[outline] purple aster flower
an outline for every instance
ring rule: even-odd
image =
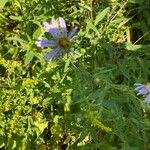
[[[42,48],[46,47],[50,47],[54,49],[48,53],[44,58],[46,60],[48,60],[56,58],[60,56],[61,55],[63,55],[68,52],[69,49],[72,42],[73,43],[75,41],[75,37],[74,39],[73,37],[77,30],[77,28],[73,28],[68,34],[65,21],[62,17],[60,17],[57,19],[52,18],[51,24],[47,23],[49,22],[44,22],[44,28],[51,34],[53,38],[52,40],[42,39],[41,38],[37,40],[35,44],[36,44],[37,47],[42,47]]]
[[[135,90],[139,91],[138,92],[137,95],[141,95],[146,96],[145,101],[148,103],[150,103],[150,84],[144,85],[139,83],[135,83],[134,86],[135,86]]]
[[[137,83],[135,83],[134,86],[135,86],[135,90],[139,91],[138,92],[137,96],[138,95],[144,95],[148,93],[149,92],[145,85]]]
[[[146,101],[146,102],[150,104],[150,92],[145,99]]]

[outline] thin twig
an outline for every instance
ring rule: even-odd
[[[134,42],[135,45],[137,42],[138,42],[144,37],[148,34],[150,33],[150,31],[149,31],[146,33]]]

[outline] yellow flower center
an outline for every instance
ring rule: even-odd
[[[68,48],[70,46],[70,42],[68,38],[60,38],[58,42],[60,47],[64,48]]]

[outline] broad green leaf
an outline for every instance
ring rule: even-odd
[[[95,26],[96,25],[103,19],[104,19],[104,18],[108,12],[109,11],[109,7],[105,8],[102,12],[101,10],[96,17],[96,18],[94,22]]]
[[[0,8],[3,8],[8,1],[9,0],[0,0]]]
[[[99,35],[99,32],[96,27],[92,22],[92,20],[88,21],[90,22],[87,22],[86,30],[88,33],[90,29],[94,31],[94,32],[98,34],[96,35]]]
[[[37,121],[35,122],[34,122],[36,126],[37,126],[40,131],[41,134],[48,125],[48,122],[47,121],[41,122],[43,121]]]
[[[53,102],[54,101],[50,98],[47,98],[43,100],[42,105],[44,106],[48,106],[49,105],[50,106]]]
[[[17,21],[22,21],[22,17],[20,16],[11,16],[13,15],[9,16],[10,18],[11,19]]]
[[[40,36],[41,32],[41,28],[39,28],[41,27],[37,28],[33,34],[33,39],[38,39]]]
[[[29,64],[32,59],[33,59],[34,55],[35,54],[31,51],[27,51],[26,55],[25,56],[25,60],[24,58],[25,65]]]
[[[150,44],[144,45],[140,44],[136,44],[126,43],[125,45],[127,50],[132,51],[134,51],[141,50],[146,52],[149,48],[150,50]]]
[[[131,51],[135,51],[141,49],[142,47],[142,45],[137,45],[131,44],[127,44],[126,46],[127,50]]]

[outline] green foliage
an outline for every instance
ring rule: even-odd
[[[150,81],[150,62],[149,43],[150,39],[149,35],[150,21],[149,9],[150,1],[148,0],[82,0],[78,1],[50,0],[1,0],[0,3],[0,123],[0,149],[11,150],[68,150],[133,150],[146,150],[150,149],[150,143],[149,139],[150,133],[150,106],[144,102],[143,97],[136,97],[133,85],[135,82],[146,83]],[[63,57],[53,61],[45,62],[43,57],[50,49],[36,48],[35,41],[44,34],[43,26],[43,22],[54,17],[62,16],[66,21],[69,32],[74,26],[78,27],[78,33],[79,38],[72,47],[76,54],[68,54]]]
[[[9,0],[2,0],[0,3],[0,8],[3,8],[7,2]]]

